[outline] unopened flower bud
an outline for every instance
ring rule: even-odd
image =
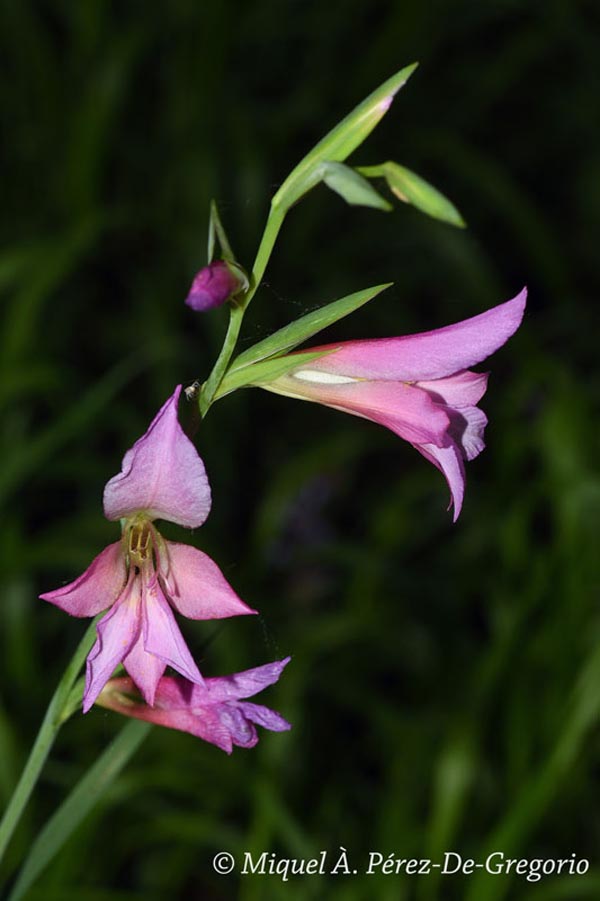
[[[216,260],[199,271],[195,277],[185,302],[191,309],[202,312],[220,306],[237,294],[247,289],[249,280],[240,266],[223,260]]]

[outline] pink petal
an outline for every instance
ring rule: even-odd
[[[233,749],[233,742],[228,722],[222,720],[220,707],[195,708],[191,711],[186,711],[186,717],[181,716],[182,711],[177,711],[178,716],[176,728],[180,729],[215,745],[230,755]]]
[[[238,706],[246,718],[268,730],[278,732],[290,730],[292,728],[290,723],[283,718],[280,714],[263,705],[259,705],[251,702],[241,701]]]
[[[254,747],[258,742],[258,735],[255,727],[251,721],[245,717],[243,712],[236,704],[223,704],[216,708],[219,722],[217,728],[213,727],[208,734],[201,736],[206,740],[216,744],[228,753],[231,753],[232,745],[248,748]],[[223,728],[227,737],[226,742],[220,743],[222,731]]]
[[[226,705],[212,704],[189,706],[189,701],[183,699],[189,684],[180,678],[164,677],[160,680],[155,699],[155,707],[137,703],[125,703],[119,698],[119,693],[132,694],[134,688],[131,679],[117,679],[111,680],[112,691],[103,693],[98,701],[101,705],[128,716],[166,727],[186,732],[211,743],[230,754],[233,748],[232,729],[238,739],[246,741],[245,747],[253,746],[247,743],[254,737],[253,745],[258,740],[255,729],[244,717],[242,713],[234,708],[233,712],[222,714]],[[175,702],[177,697],[181,698],[180,703]]]
[[[199,706],[184,710],[180,709],[168,711],[168,722],[164,720],[162,724],[179,730],[184,731],[215,745],[228,754],[232,752],[234,744],[242,744],[234,740],[238,736],[246,741],[245,747],[253,747],[258,741],[258,736],[254,728],[235,707],[230,711],[225,711],[225,705],[216,705]]]
[[[169,599],[174,608],[183,615],[192,619],[217,619],[257,612],[246,605],[233,590],[214,561],[202,551],[188,545],[167,541],[169,564],[169,572],[164,574],[170,591]],[[161,559],[161,575],[163,563]]]
[[[273,662],[238,673],[220,677],[212,677],[205,680],[206,689],[203,691],[210,703],[233,700],[250,697],[261,691],[266,687],[277,682],[283,670],[291,660],[289,656],[281,660]],[[193,702],[199,701],[202,697],[202,691],[193,686],[192,690]]]
[[[186,708],[183,696],[185,694],[184,687],[191,685],[182,679],[164,676],[160,681],[155,694],[155,706],[151,706],[134,701],[123,702],[120,695],[135,696],[137,687],[132,678],[120,677],[111,680],[107,690],[103,691],[98,699],[98,704],[128,716],[171,728],[196,734],[196,716]]]
[[[462,452],[462,456],[469,461],[475,458],[485,448],[484,431],[487,424],[487,418],[484,412],[477,407],[462,407],[448,411],[451,419],[450,434],[453,439]]]
[[[146,585],[144,589],[143,618],[143,638],[145,651],[160,658],[183,675],[188,680],[195,683],[203,684],[203,679],[193,659],[177,625],[169,606],[156,579],[151,585]],[[152,696],[156,687],[156,683],[152,688]]]
[[[138,637],[127,656],[122,660],[125,668],[148,704],[153,705],[156,688],[166,668],[166,664],[163,659],[146,651],[144,645],[143,630],[140,630]]]
[[[454,506],[453,519],[455,523],[460,513],[464,497],[465,479],[464,465],[462,457],[457,448],[453,445],[441,449],[432,444],[416,446],[416,449],[439,469],[444,475],[448,483],[451,493],[451,501],[450,506]]]
[[[108,519],[115,520],[143,511],[150,519],[163,519],[191,528],[199,526],[206,520],[211,506],[210,489],[204,465],[194,446],[179,424],[177,408],[182,386],[178,386],[160,410],[145,433],[124,456],[121,472],[108,481],[104,491],[104,511]]]
[[[93,616],[112,605],[122,591],[126,578],[126,568],[121,542],[117,542],[106,547],[92,562],[83,574],[71,583],[58,589],[41,594],[40,598],[49,601],[73,616],[84,617]]]
[[[485,393],[488,374],[464,371],[452,376],[437,380],[418,383],[419,387],[427,391],[446,411],[450,420],[449,434],[462,453],[463,459],[472,460],[485,448],[484,432],[487,421],[486,414],[475,405]]]
[[[486,392],[489,373],[481,373],[464,370],[454,375],[435,380],[418,382],[416,386],[426,391],[437,401],[455,407],[472,406],[476,405]]]
[[[226,702],[207,708],[199,708],[196,734],[230,753],[233,745],[246,748],[254,747],[259,741],[255,723],[269,730],[279,732],[289,730],[292,726],[277,713],[264,706],[246,702]],[[206,715],[209,710],[215,710],[216,717]]]
[[[485,312],[455,324],[427,332],[401,337],[351,341],[309,349],[314,350],[332,350],[329,354],[310,363],[311,369],[359,378],[389,380],[416,381],[440,379],[479,363],[503,345],[519,327],[524,313],[527,292],[524,288],[516,297]]]
[[[413,444],[430,443],[442,446],[448,443],[447,434],[449,419],[443,408],[436,404],[425,390],[399,382],[377,381],[357,381],[341,384],[324,383],[305,380],[292,375],[284,375],[271,384],[262,386],[270,390],[319,403],[378,423],[390,429],[398,435]],[[309,368],[300,372],[310,374],[313,368],[312,361]]]
[[[140,633],[141,625],[140,607],[141,603],[141,587],[139,578],[135,577],[130,580],[122,595],[107,614],[99,622],[97,628],[97,640],[87,659],[86,676],[86,684],[83,701],[83,713],[87,712],[93,704],[117,665],[123,661],[130,651]]]

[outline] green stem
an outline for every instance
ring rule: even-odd
[[[244,310],[246,309],[259,286],[267,266],[274,246],[289,206],[280,207],[272,203],[266,226],[257,253],[251,276],[251,286],[244,298]]]
[[[72,690],[82,665],[94,642],[96,635],[96,618],[86,631],[59,684],[50,703],[25,767],[0,824],[0,861],[9,842],[41,772],[51,747],[61,726],[67,717],[65,715],[66,709],[72,710]]]
[[[220,354],[202,390],[199,401],[201,416],[205,416],[213,401],[218,388],[226,372],[238,339],[244,315],[261,282],[288,208],[272,204],[263,235],[257,253],[250,280],[250,288],[237,304],[231,306],[229,325]]]
[[[202,417],[206,415],[229,364],[232,355],[236,345],[246,307],[239,306],[231,306],[228,328],[222,348],[213,369],[203,387],[199,399],[200,412]]]

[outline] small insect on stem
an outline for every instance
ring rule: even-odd
[[[189,402],[195,399],[198,395],[201,385],[200,380],[196,380],[185,388],[184,391],[186,399]]]

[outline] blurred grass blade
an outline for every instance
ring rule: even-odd
[[[13,889],[9,897],[9,901],[18,901],[28,890],[43,870],[50,862],[96,804],[103,797],[142,742],[151,728],[151,724],[130,720],[76,786],[70,794],[47,822],[33,844]]]
[[[265,339],[259,342],[237,357],[231,365],[228,376],[241,369],[264,359],[285,353],[334,323],[355,311],[393,284],[385,283],[352,294],[328,304],[307,314],[277,331]]]
[[[600,679],[600,647],[595,647],[590,654],[567,705],[562,732],[557,737],[553,749],[540,765],[534,768],[522,791],[515,796],[514,801],[495,829],[486,839],[478,859],[483,860],[492,852],[502,850],[507,857],[517,854],[542,820],[562,789],[569,784],[569,774],[574,771],[579,756],[590,733],[596,731],[600,712],[600,696],[598,690]],[[481,870],[474,875],[465,894],[466,901],[479,901],[482,897],[488,901],[498,901],[506,896],[511,888],[511,878],[500,879]]]
[[[295,369],[302,364],[307,364],[325,355],[323,352],[306,352],[295,354],[291,356],[279,357],[254,364],[227,374],[221,383],[214,398],[220,398],[242,387],[270,382],[289,371]]]
[[[436,765],[426,848],[427,856],[432,860],[442,860],[445,851],[459,846],[459,826],[467,808],[469,797],[477,767],[474,741],[468,726],[461,728],[459,733],[450,737],[440,751]],[[440,896],[439,885],[443,877],[441,871],[438,869],[431,872],[430,877],[419,885],[419,899],[430,901]]]
[[[34,244],[25,244],[7,248],[0,254],[0,292],[11,286],[22,279],[23,273],[33,268],[36,262],[36,258],[43,250],[42,242]]]
[[[9,718],[6,713],[4,706],[0,706],[0,804],[4,808],[9,800],[11,792],[17,780],[16,775],[17,770],[15,740],[14,730]]]
[[[6,307],[0,340],[2,371],[9,371],[26,352],[31,342],[35,339],[43,305],[75,269],[85,255],[93,246],[105,225],[100,218],[90,217],[81,221],[70,231],[50,240],[38,244],[29,253],[25,270],[26,278],[21,278],[21,283]],[[18,270],[19,260],[16,254],[12,263]],[[10,258],[8,272],[6,277],[10,278]],[[24,248],[23,255],[28,253]]]
[[[457,209],[444,195],[422,178],[410,170],[394,162],[389,161],[378,166],[364,167],[358,167],[357,171],[367,178],[374,178],[381,177],[385,178],[390,189],[399,200],[414,206],[431,217],[435,218],[458,227],[465,227],[465,222]]]
[[[120,362],[94,384],[83,394],[59,417],[43,431],[35,435],[24,445],[17,445],[11,454],[5,456],[0,474],[0,503],[21,484],[26,477],[40,467],[50,455],[54,453],[72,437],[90,425],[100,413],[127,383],[162,356],[165,352],[157,345],[139,352]]]
[[[393,210],[392,205],[387,201],[372,187],[368,181],[352,168],[342,163],[328,161],[321,165],[320,170],[323,182],[333,191],[343,198],[348,204],[365,206],[387,211]]]
[[[306,155],[290,174],[272,200],[274,206],[289,207],[314,185],[314,170],[320,163],[328,160],[342,162],[364,141],[389,109],[395,95],[417,68],[415,63],[402,69],[385,82],[371,94],[337,125]]]

